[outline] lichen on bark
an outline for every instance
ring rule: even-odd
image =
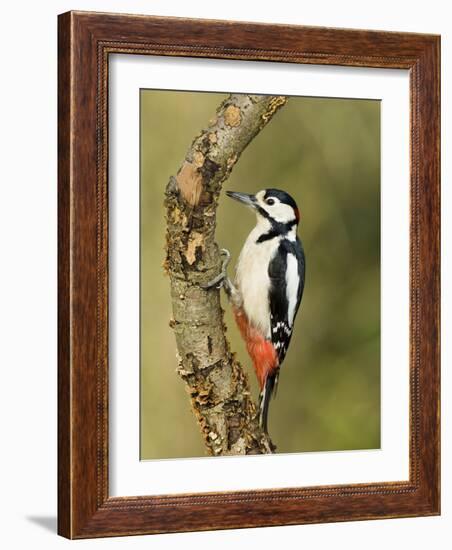
[[[170,324],[175,333],[178,353],[178,374],[183,379],[208,452],[213,455],[261,454],[272,452],[275,448],[268,435],[260,429],[247,377],[228,344],[218,289],[204,290],[201,285],[214,278],[220,272],[221,262],[219,248],[215,241],[216,213],[222,184],[228,177],[244,149],[287,101],[284,96],[271,96],[232,94],[218,107],[216,115],[193,141],[176,176],[170,177],[165,196],[167,228],[165,268],[170,278],[173,315]]]

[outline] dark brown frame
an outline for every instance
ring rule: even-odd
[[[70,12],[59,16],[58,175],[59,240],[58,393],[59,407],[58,532],[65,537],[74,538],[294,524],[380,518],[437,515],[440,509],[439,377],[440,253],[440,149],[439,145],[440,37],[431,35],[352,30],[80,12]],[[410,75],[411,138],[410,312],[410,481],[202,494],[137,497],[108,497],[108,230],[107,119],[108,61],[110,53],[180,56],[409,69]]]

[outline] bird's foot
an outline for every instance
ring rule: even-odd
[[[227,292],[229,287],[232,284],[229,279],[227,275],[227,268],[230,262],[231,256],[230,252],[226,249],[221,249],[220,253],[224,258],[222,264],[221,270],[219,274],[211,280],[204,284],[200,285],[204,290],[208,290],[215,287],[220,290],[223,286]]]

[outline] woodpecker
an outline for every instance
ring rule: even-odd
[[[297,229],[300,219],[299,211],[295,201],[287,192],[277,189],[264,189],[254,195],[236,192],[226,192],[227,196],[244,204],[256,213],[257,224],[248,236],[242,249],[237,263],[234,283],[227,278],[226,269],[230,256],[228,250],[223,250],[227,257],[221,274],[206,286],[223,286],[230,300],[237,325],[246,344],[260,386],[259,413],[259,422],[264,432],[268,432],[268,412],[270,398],[276,391],[280,368],[286,355],[291,338],[295,319],[303,293],[305,277],[305,257],[302,244],[297,235]]]

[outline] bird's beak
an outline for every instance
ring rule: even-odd
[[[255,208],[256,204],[256,200],[254,195],[238,192],[226,191],[226,195],[229,197],[241,202],[247,206],[254,208]]]

